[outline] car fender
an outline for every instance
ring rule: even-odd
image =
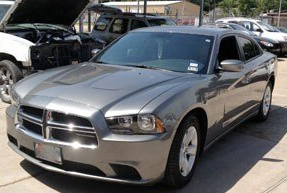
[[[0,53],[8,54],[13,56],[16,60],[22,62],[24,66],[25,66],[29,65],[30,59],[30,47],[35,45],[35,44],[25,39],[9,34],[0,32],[0,40],[1,38],[0,47]]]

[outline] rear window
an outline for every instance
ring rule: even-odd
[[[171,25],[176,25],[176,24],[173,20],[169,19],[149,19],[148,21],[151,27],[152,26],[156,26]]]
[[[100,17],[96,22],[94,28],[94,30],[101,31],[105,31],[107,27],[110,23],[112,19],[113,18]]]

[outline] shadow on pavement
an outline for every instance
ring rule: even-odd
[[[121,193],[150,192],[148,193],[161,192],[174,192],[203,193],[222,193],[226,192],[234,186],[258,161],[275,162],[280,162],[284,160],[263,157],[283,138],[287,131],[287,121],[285,117],[287,116],[287,109],[274,106],[278,109],[272,112],[268,120],[263,123],[258,123],[254,121],[249,121],[239,127],[234,131],[229,134],[217,143],[207,152],[201,158],[191,182],[181,189],[174,189],[160,185],[145,187],[108,183],[79,178],[48,172],[34,176],[39,181],[57,191],[65,193],[81,192],[106,193]],[[21,166],[28,172],[32,174],[37,167],[26,161],[22,161]]]

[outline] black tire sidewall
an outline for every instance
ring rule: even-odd
[[[177,187],[181,187],[188,183],[190,180],[195,170],[199,157],[200,150],[201,146],[201,138],[200,125],[198,119],[193,115],[192,115],[185,119],[185,120],[180,126],[176,134],[171,148],[167,166],[165,176],[164,183],[170,186]],[[180,171],[179,160],[180,149],[182,142],[182,141],[187,130],[187,129],[192,126],[196,127],[197,132],[198,142],[197,151],[194,164],[190,172],[187,176],[183,176]]]
[[[272,97],[273,93],[272,94],[273,90],[272,85],[269,81],[264,91],[264,93],[260,106],[259,111],[257,117],[256,117],[258,121],[263,121],[267,120],[270,113],[272,101],[273,95]],[[271,91],[270,95],[271,93],[270,100],[270,106],[268,111],[266,115],[264,115],[263,110],[264,97],[267,89],[269,86]]]

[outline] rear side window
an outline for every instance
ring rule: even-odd
[[[131,30],[144,27],[147,27],[146,23],[144,21],[136,20],[132,20],[131,26]]]
[[[113,18],[100,17],[95,24],[94,29],[94,30],[101,31],[105,31],[107,27],[110,23],[112,19]]]
[[[242,49],[245,57],[246,62],[247,61],[251,59],[256,57],[261,54],[261,52],[258,46],[252,41],[246,38],[242,37],[238,37],[239,45]]]
[[[125,19],[117,18],[119,19],[115,19],[110,29],[110,31],[111,33],[124,34],[127,32],[128,28],[129,19]]]
[[[151,27],[152,26],[156,26],[171,25],[176,25],[176,24],[173,20],[167,19],[149,19],[148,21]]]

